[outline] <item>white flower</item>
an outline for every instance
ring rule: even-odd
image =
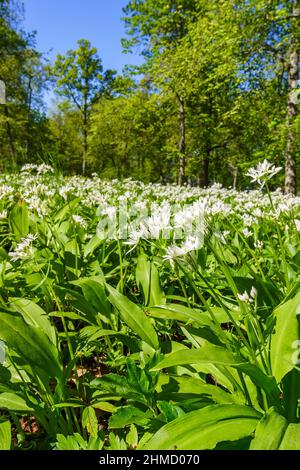
[[[242,232],[245,237],[248,238],[251,236],[252,236],[253,233],[247,228],[247,227],[243,229]]]
[[[250,292],[250,296],[247,291],[243,291],[245,292],[243,294],[239,294],[237,295],[240,301],[250,304],[253,303],[257,295],[257,291],[255,287],[253,285]]]
[[[163,258],[166,260],[172,260],[178,257],[182,257],[189,253],[189,252],[197,250],[202,246],[198,237],[195,237],[189,236],[183,244],[183,245],[179,246],[175,245],[172,245],[166,249],[166,253]]]
[[[148,230],[147,227],[142,224],[141,225],[138,229],[134,228],[129,231],[129,237],[127,241],[125,243],[129,245],[137,245],[141,239],[147,239],[149,236],[150,235]]]
[[[7,218],[7,211],[2,211],[0,214],[0,219],[4,219]]]
[[[249,169],[249,171],[245,175],[250,177],[252,182],[256,182],[262,187],[264,186],[265,182],[269,180],[280,171],[281,171],[282,167],[276,167],[267,160],[263,160],[265,161],[258,163],[257,167]]]
[[[74,214],[72,217],[72,219],[75,223],[76,224],[80,226],[85,229],[87,226],[87,224],[83,218],[79,215]]]
[[[26,237],[22,238],[21,242],[15,247],[14,251],[10,252],[9,251],[9,255],[13,261],[15,261],[21,259],[27,259],[32,257],[34,253],[34,250],[32,244],[37,238],[37,235],[34,235],[30,234]]]
[[[262,249],[263,247],[263,242],[259,240],[258,239],[255,243],[254,241],[254,246],[258,249]]]
[[[240,301],[241,300],[243,302],[249,303],[250,299],[250,297],[248,293],[247,294],[247,290],[246,292],[245,290],[243,294],[239,294],[237,295]]]
[[[255,287],[253,285],[250,292],[250,298],[255,299],[257,295],[257,291]]]

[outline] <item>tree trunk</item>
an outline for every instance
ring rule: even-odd
[[[186,153],[185,155],[186,149],[186,133],[185,110],[185,104],[183,99],[179,97],[180,111],[180,137],[179,148],[180,156],[179,167],[179,171],[178,184],[181,185],[185,182],[186,178]]]
[[[33,93],[32,86],[32,80],[30,76],[29,79],[27,91],[28,98],[27,103],[27,113],[26,134],[26,154],[27,162],[29,161],[30,155],[30,150],[31,122],[31,117],[32,97],[32,91]]]
[[[12,167],[14,167],[16,162],[16,156],[14,143],[13,139],[12,132],[9,120],[9,112],[8,107],[5,103],[4,108],[4,109],[6,128],[8,139],[11,157],[12,163]]]
[[[209,147],[206,148],[206,153],[204,157],[203,163],[202,170],[201,187],[207,187],[209,184],[209,167],[211,148]]]
[[[238,169],[236,166],[233,170],[233,189],[236,190],[237,186]]]
[[[88,123],[87,112],[84,111],[83,122],[83,148],[82,167],[82,175],[85,176],[86,172],[86,161],[88,150]]]
[[[284,189],[286,194],[295,194],[296,190],[296,171],[295,144],[294,131],[293,127],[297,113],[297,108],[296,91],[298,87],[299,71],[299,43],[298,38],[299,32],[298,32],[300,13],[300,4],[299,0],[294,0],[293,3],[291,42],[288,63],[288,95],[287,118],[287,135],[285,157],[285,184]]]

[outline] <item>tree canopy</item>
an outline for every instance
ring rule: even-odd
[[[299,22],[300,0],[130,0],[122,11],[126,34],[122,41],[124,52],[138,50],[145,62],[139,67],[127,67],[121,75],[112,70],[104,70],[100,55],[89,41],[80,38],[73,49],[59,54],[52,65],[36,49],[34,34],[22,30],[22,10],[20,3],[0,0],[0,79],[6,84],[7,100],[0,108],[0,139],[2,151],[1,166],[10,168],[29,161],[46,160],[66,172],[89,174],[98,170],[108,177],[133,177],[140,180],[185,183],[207,186],[214,182],[245,188],[243,175],[250,166],[265,158],[285,168],[285,181],[280,182],[287,193],[297,192],[297,175],[299,163]],[[43,103],[43,95],[48,86],[55,89],[58,104],[51,112],[47,112]]]

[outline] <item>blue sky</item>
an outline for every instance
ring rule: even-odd
[[[23,0],[25,8],[25,29],[28,31],[37,30],[37,49],[42,52],[47,52],[52,49],[48,57],[53,61],[57,53],[64,53],[69,49],[76,48],[76,41],[81,38],[90,40],[93,46],[97,47],[99,54],[103,61],[104,68],[114,68],[120,73],[125,64],[141,64],[141,58],[135,54],[131,55],[122,54],[121,38],[124,37],[124,25],[121,19],[123,15],[122,8],[127,4],[127,0]]]

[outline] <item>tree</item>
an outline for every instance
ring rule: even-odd
[[[21,3],[1,0],[0,5],[0,79],[4,81],[6,88],[6,103],[1,105],[0,120],[0,138],[3,160],[3,164],[11,168],[18,164],[36,157],[44,150],[47,132],[46,131],[47,121],[45,117],[42,97],[46,84],[45,70],[42,55],[35,50],[35,35],[25,33],[20,26],[23,13]]]
[[[103,70],[102,61],[97,53],[97,49],[91,46],[89,41],[81,39],[77,42],[78,46],[77,50],[68,50],[65,56],[58,54],[54,67],[50,70],[56,80],[56,93],[61,96],[67,99],[77,108],[80,113],[82,121],[83,146],[82,159],[82,174],[86,174],[86,167],[88,151],[88,135],[90,124],[90,118],[92,110],[92,106],[102,97],[109,94],[111,92],[115,74],[114,70]]]
[[[299,68],[300,46],[300,4],[299,0],[293,0],[290,24],[290,40],[287,65],[288,63],[288,95],[287,118],[287,133],[285,167],[285,192],[294,194],[296,191],[296,156],[295,133],[295,125],[298,112],[297,106],[299,99],[297,95],[297,90],[299,87]]]
[[[123,45],[125,50],[129,50],[138,45],[142,47],[142,55],[146,58],[148,69],[151,76],[151,69],[155,62],[159,69],[161,64],[160,58],[164,55],[172,55],[188,31],[188,26],[196,13],[195,0],[131,0],[124,9],[126,30],[130,39],[123,40]],[[174,86],[174,80],[170,85],[178,104],[179,126],[179,140],[178,147],[180,156],[179,160],[178,183],[183,184],[186,178],[186,108],[185,97],[179,88]],[[157,73],[152,69],[152,79]],[[161,86],[161,81],[155,85]],[[168,82],[164,81],[165,86]]]
[[[295,138],[295,128],[297,113],[297,102],[296,91],[298,86],[299,74],[300,24],[300,7],[299,0],[239,0],[239,6],[241,13],[241,32],[245,38],[244,47],[241,51],[241,57],[245,58],[243,66],[245,80],[255,87],[262,87],[276,76],[278,85],[276,92],[279,97],[286,94],[286,116],[282,124],[286,127],[284,156],[285,160],[285,181],[284,188],[286,193],[296,193],[296,156],[299,148]]]
[[[174,112],[173,105],[168,98],[149,93],[146,87],[141,86],[126,95],[114,97],[113,99],[104,99],[95,107],[91,120],[90,147],[93,158],[91,165],[95,162],[95,169],[108,178],[117,175],[118,178],[131,177],[145,181],[167,181],[170,176],[171,161],[167,159],[176,124],[173,116]],[[99,169],[98,158],[101,154],[101,166]]]

